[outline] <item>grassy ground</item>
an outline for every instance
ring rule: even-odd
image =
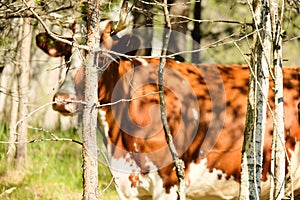
[[[7,144],[0,144],[0,199],[8,200],[53,200],[77,200],[82,198],[82,168],[81,145],[71,142],[62,141],[58,142],[51,141],[45,142],[28,143],[28,154],[26,170],[22,173],[18,172],[8,165],[6,159]],[[100,163],[99,166],[99,194],[101,194],[101,199],[119,199],[112,184],[104,193],[102,193],[104,189],[108,186],[111,180],[111,176],[106,166]],[[71,138],[81,141],[79,134],[72,130],[61,132],[54,132],[58,137]],[[31,130],[28,137],[30,141],[33,139],[50,138],[49,133]],[[8,130],[6,126],[0,124],[0,141],[8,141]]]

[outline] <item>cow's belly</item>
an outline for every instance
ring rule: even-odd
[[[115,178],[116,188],[121,199],[146,199],[163,200],[168,199],[172,200],[177,199],[177,186],[172,187],[170,193],[167,194],[163,186],[163,183],[154,166],[149,161],[149,165],[152,169],[150,173],[143,175],[139,173],[139,169],[134,162],[128,162],[129,158],[111,159],[111,170]],[[222,199],[233,199],[238,196],[239,189],[239,185],[233,178],[227,179],[225,174],[220,178],[222,172],[219,170],[215,170],[211,173],[206,166],[206,160],[202,160],[199,164],[191,164],[189,173],[186,178],[186,196],[191,199],[203,199],[207,200]],[[134,187],[132,180],[128,177],[131,177],[136,174],[136,181]]]
[[[129,200],[135,200],[139,199],[145,200],[149,199],[158,200],[172,200],[177,199],[177,186],[171,188],[171,192],[167,194],[163,186],[163,182],[157,171],[157,169],[154,164],[149,161],[145,164],[149,166],[150,172],[146,174],[140,173],[140,169],[131,157],[128,152],[125,157],[121,157],[117,159],[111,156],[110,157],[110,168],[113,175],[115,179],[115,183],[116,189],[119,195],[120,199]]]
[[[205,158],[198,163],[199,164],[193,163],[190,166],[190,170],[186,177],[188,186],[186,193],[188,198],[195,199],[203,199],[207,200],[220,199],[233,199],[238,196],[239,190],[239,185],[232,176],[228,180],[226,177],[227,175],[220,170],[215,169],[210,173],[206,165],[207,161]]]
[[[221,199],[237,199],[239,194],[239,183],[235,181],[232,176],[230,179],[226,179],[226,174],[222,173],[222,171],[214,169],[211,173],[206,166],[206,160],[204,159],[198,164],[192,163],[190,166],[190,172],[187,177],[190,181],[190,185],[187,189],[187,196],[192,199],[204,199],[208,200]],[[295,146],[294,151],[288,151],[291,155],[290,162],[290,168],[293,180],[293,185],[288,183],[287,193],[291,193],[293,188],[295,192],[294,195],[296,196],[300,194],[300,142],[296,142]],[[264,200],[269,199],[270,187],[270,181],[271,177],[269,173],[267,176],[267,181],[261,183],[261,199]]]
[[[147,163],[151,169],[149,174],[140,174],[140,169],[131,158],[130,154],[127,154],[127,156],[116,159],[110,156],[111,170],[115,179],[116,189],[121,199],[144,199],[142,200],[151,199],[157,200],[164,199],[177,199],[177,187],[175,186],[171,188],[171,192],[167,195],[163,185],[163,183],[154,165],[149,160]],[[204,200],[237,199],[239,194],[239,183],[235,181],[233,177],[226,178],[227,175],[220,170],[214,169],[211,173],[206,165],[206,159],[202,159],[198,164],[194,163],[190,164],[189,172],[186,176],[186,196],[191,199]],[[290,152],[292,156],[291,159],[291,171],[293,175],[294,183],[293,187],[295,191],[300,188],[300,143],[297,141],[294,152]],[[267,181],[261,183],[261,199],[263,200],[268,199],[270,187],[270,175],[268,175]]]

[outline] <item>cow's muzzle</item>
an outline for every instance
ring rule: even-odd
[[[52,106],[53,110],[60,112],[62,115],[66,116],[70,116],[75,115],[77,107],[76,109],[75,97],[72,95],[64,93],[57,93],[53,98],[53,102],[54,102]]]

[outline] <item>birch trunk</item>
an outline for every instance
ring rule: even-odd
[[[30,68],[29,64],[30,58],[30,54],[32,34],[32,29],[30,24],[31,18],[24,18],[22,26],[22,39],[20,47],[20,61],[18,67],[18,71],[19,73],[17,77],[17,81],[19,100],[18,112],[19,120],[23,120],[20,124],[18,128],[18,132],[17,139],[18,143],[16,149],[16,167],[20,170],[24,168],[27,154],[27,144],[22,142],[27,141],[27,132],[28,122],[24,119],[28,113],[28,97],[29,79],[30,73],[29,75]]]
[[[12,60],[8,59],[9,56],[6,54],[4,58],[5,60],[5,66],[1,75],[0,84],[1,91],[0,94],[0,113],[2,113],[0,116],[0,120],[4,120],[5,121],[9,119],[5,119],[6,115],[3,115],[3,113],[6,113],[8,112],[7,107],[7,99],[9,91],[11,91],[11,89],[13,82],[13,77],[15,69],[14,64],[13,62],[12,64]]]
[[[12,62],[5,66],[7,68],[11,68],[12,72],[10,77],[12,82],[11,94],[11,103],[9,125],[9,141],[10,143],[8,147],[7,155],[7,159],[9,166],[14,165],[16,153],[16,146],[15,142],[17,141],[17,136],[15,132],[15,127],[18,120],[19,101],[18,80],[16,77],[18,74],[20,58],[20,42],[22,39],[22,27],[23,19],[19,19],[16,25],[18,32],[19,33],[16,33],[17,40],[16,41],[16,51],[13,57],[14,57],[15,62]],[[9,81],[8,77],[6,77],[7,81]],[[8,75],[10,74],[5,74]]]
[[[10,111],[9,110],[10,106],[6,106],[11,104],[7,103],[10,101],[9,94],[11,91],[15,74],[16,69],[15,65],[16,65],[15,61],[16,55],[15,51],[6,51],[3,58],[4,60],[4,67],[3,71],[1,75],[0,84],[0,91],[1,89],[0,96],[0,113],[3,115],[0,115],[0,120],[2,120],[5,122],[9,122],[8,115]],[[13,37],[17,38],[19,33],[19,19],[14,19],[10,21],[15,28],[13,33],[11,37]],[[17,48],[18,42],[18,40],[14,40],[10,47],[11,49]],[[15,93],[11,94],[16,96],[16,90]]]
[[[242,153],[242,169],[241,178],[240,199],[260,199],[262,165],[263,153],[263,149],[266,118],[267,99],[269,86],[269,69],[271,50],[271,32],[270,9],[269,1],[264,0],[260,1],[256,0],[253,3],[253,17],[257,33],[254,39],[254,48],[252,60],[250,68],[252,72],[250,78],[246,120],[246,126],[244,136],[244,141]]]
[[[100,4],[100,0],[92,0],[88,1],[87,28],[87,45],[92,49],[87,53],[86,58],[87,62],[84,69],[85,86],[84,99],[87,104],[84,106],[83,113],[83,170],[83,200],[96,200],[99,198],[98,191],[98,157],[97,150],[98,152],[96,132],[97,124],[97,111],[96,106],[98,97],[97,95],[98,83],[97,68],[96,63],[97,65],[96,55],[94,55],[94,49],[99,47],[100,38],[99,35],[100,10],[99,8]]]
[[[17,92],[17,82],[15,81],[14,80],[12,88],[12,92],[13,96],[11,98],[11,112],[10,119],[9,124],[10,122],[9,131],[9,140],[8,140],[10,144],[9,145],[7,153],[7,161],[10,167],[13,163],[16,151],[16,145],[14,144],[16,140],[15,129],[14,129],[18,119],[18,105],[19,107],[17,96],[15,95],[19,94]]]
[[[284,199],[285,179],[285,165],[286,157],[285,152],[284,125],[284,112],[283,85],[282,62],[282,38],[281,34],[284,6],[284,2],[281,3],[281,7],[279,7],[279,2],[276,0],[272,0],[271,3],[272,27],[273,33],[273,52],[274,66],[275,84],[274,88],[275,98],[275,111],[274,128],[272,144],[272,156],[271,173],[274,174],[274,178],[272,182],[271,181],[270,200],[275,199]]]

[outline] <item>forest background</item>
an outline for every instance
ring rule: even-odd
[[[81,146],[71,141],[42,141],[55,135],[61,138],[71,138],[75,140],[81,140],[81,132],[77,122],[77,118],[61,116],[52,110],[50,106],[46,106],[31,117],[29,123],[30,128],[28,138],[29,143],[28,148],[27,170],[17,175],[7,163],[8,144],[0,143],[0,198],[7,199],[80,199],[82,194],[81,159]],[[30,112],[52,101],[53,91],[59,80],[59,72],[64,61],[60,58],[51,58],[40,50],[35,43],[35,36],[44,30],[39,21],[35,19],[22,1],[5,0],[0,2],[0,58],[0,116],[0,141],[9,141],[9,132],[12,128],[11,122],[13,105],[17,100],[15,80],[18,75],[17,61],[16,57],[20,42],[23,38],[18,37],[23,18],[32,18],[30,23],[32,27],[32,41],[30,45],[30,81],[28,107]],[[207,20],[201,23],[201,48],[205,48],[205,55],[201,54],[201,63],[240,64],[245,64],[245,57],[250,54],[250,48],[252,40],[251,36],[252,28],[246,24],[251,22],[251,14],[247,1],[239,0],[235,1],[217,0],[201,1],[201,20]],[[85,1],[66,1],[62,0],[50,1],[36,0],[34,9],[41,17],[52,31],[68,37],[72,34],[69,28],[75,18],[80,21],[84,12]],[[300,10],[298,2],[291,0],[286,2],[285,19],[283,27],[284,42],[283,49],[284,66],[300,66],[299,52],[300,46]],[[104,158],[100,158],[99,175],[101,195],[102,199],[116,199],[117,197],[114,187],[111,183],[112,179],[110,173],[105,164]],[[115,0],[111,1],[103,1],[102,7],[101,18],[109,18],[116,22],[120,7],[121,1]],[[164,27],[163,13],[160,8],[154,7],[152,11],[154,15],[153,24],[157,27]],[[193,27],[193,9],[194,1],[187,2],[190,7],[188,22],[188,31],[186,35],[190,38]],[[163,36],[159,33],[155,33],[156,42],[160,42]],[[191,61],[191,54],[186,54],[186,60]],[[187,48],[191,50],[191,39],[187,43]],[[235,41],[243,53],[242,55],[235,45]],[[133,26],[131,15],[129,27]],[[135,5],[130,8],[135,9]],[[98,145],[102,145],[101,140]]]

